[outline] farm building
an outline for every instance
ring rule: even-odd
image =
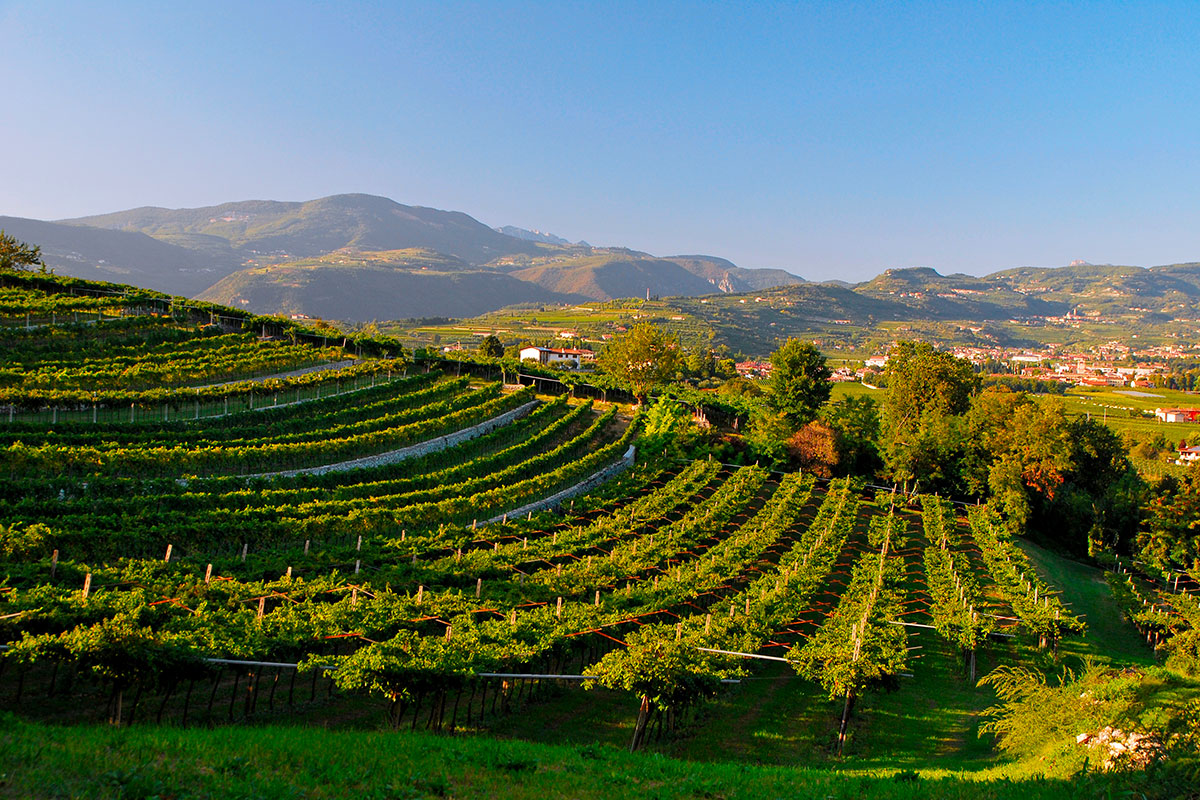
[[[1155,414],[1156,418],[1162,421],[1171,423],[1178,422],[1195,422],[1200,421],[1200,409],[1190,408],[1155,408]]]
[[[1200,460],[1200,446],[1183,447],[1178,449],[1178,456],[1176,460],[1176,464],[1193,464]]]
[[[593,351],[580,349],[564,349],[532,346],[520,349],[520,361],[535,361],[541,364],[552,366],[557,365],[566,365],[575,368],[579,368],[583,362],[594,361],[595,355]]]

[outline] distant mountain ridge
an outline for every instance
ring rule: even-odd
[[[227,240],[235,253],[248,257],[276,254],[300,257],[319,256],[348,246],[369,252],[421,247],[457,257],[471,263],[482,264],[504,255],[538,252],[535,244],[500,233],[464,213],[403,205],[387,198],[352,193],[303,202],[247,201],[193,209],[140,208],[116,213],[60,221],[66,224],[139,232],[162,239],[190,235],[213,236]]]
[[[691,295],[742,290],[800,280],[779,270],[761,271],[740,268],[723,259],[706,256],[660,258],[624,248],[597,248],[540,231],[510,226],[494,229],[464,213],[401,204],[387,198],[363,194],[344,194],[303,202],[255,200],[184,209],[147,207],[52,222],[12,219],[10,226],[24,239],[41,245],[51,267],[65,274],[124,281],[175,294],[199,296],[265,313],[287,312],[356,320],[376,318],[390,308],[400,315],[469,315],[517,303],[558,303],[641,295]],[[363,302],[347,300],[358,291]]]
[[[139,232],[75,226],[16,217],[0,216],[0,229],[23,241],[40,245],[45,262],[58,273],[93,280],[118,282],[191,296],[238,267],[234,259],[223,259],[201,249],[181,247]]]
[[[810,283],[784,270],[742,268],[723,258],[707,255],[656,256],[624,247],[597,248],[537,230],[507,226],[496,230],[461,212],[406,205],[374,195],[344,194],[304,202],[244,201],[190,209],[142,208],[54,222],[0,216],[0,229],[41,247],[49,265],[62,274],[128,283],[190,297],[198,296],[262,313],[296,313],[357,321],[407,316],[468,316],[514,304],[574,303],[623,297],[752,294],[783,287],[808,314],[831,319],[987,319],[1059,315],[1078,307],[1102,314],[1133,308],[1137,313],[1200,318],[1200,264],[1179,264],[1148,268],[1077,263],[1059,268],[1018,267],[982,277],[917,268],[889,269],[869,281]]]

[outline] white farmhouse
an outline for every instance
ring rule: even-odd
[[[578,369],[582,362],[594,360],[595,356],[594,352],[590,350],[574,349],[564,349],[533,346],[521,349],[519,354],[521,361],[534,361],[547,366],[563,365]]]

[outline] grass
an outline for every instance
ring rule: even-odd
[[[814,797],[834,799],[984,798],[1032,800],[1096,796],[1116,782],[1093,777],[1087,784],[1040,778],[986,782],[959,776],[924,779],[913,773],[849,775],[830,770],[687,762],[655,755],[632,755],[608,746],[533,745],[514,741],[441,737],[425,734],[344,732],[298,727],[199,729],[42,726],[0,716],[0,797],[151,798],[420,798],[424,797],[595,798],[653,798]]]
[[[1069,638],[1063,642],[1062,651],[1064,655],[1080,658],[1088,656],[1098,660],[1147,665],[1155,663],[1153,652],[1137,632],[1124,618],[1100,569],[1064,558],[1026,540],[1021,540],[1017,543],[1030,559],[1041,578],[1050,585],[1062,590],[1063,600],[1074,614],[1082,616],[1088,626],[1084,636]]]
[[[840,382],[832,384],[832,390],[830,398],[830,402],[836,402],[847,398],[863,396],[873,397],[877,402],[882,402],[886,390],[872,388],[859,382]]]

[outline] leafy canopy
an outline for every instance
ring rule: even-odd
[[[619,381],[629,386],[639,401],[644,401],[652,389],[673,377],[683,362],[683,355],[677,338],[650,323],[639,323],[612,340],[598,358],[601,368]]]
[[[831,388],[829,381],[831,373],[827,366],[825,358],[813,343],[790,338],[771,355],[772,371],[769,401],[772,407],[783,415],[795,430],[816,419],[818,408],[830,398]]]
[[[959,471],[956,454],[961,440],[960,416],[967,411],[978,382],[970,362],[936,349],[928,343],[900,342],[891,351],[885,371],[888,393],[882,421],[883,435],[888,471],[894,481],[918,480],[930,488],[955,489]]]
[[[41,255],[40,247],[28,245],[22,242],[0,230],[0,271],[29,271],[38,266],[44,271],[46,267]]]
[[[496,335],[490,334],[479,343],[478,351],[481,356],[492,358],[500,358],[504,356],[505,351],[502,343]]]

